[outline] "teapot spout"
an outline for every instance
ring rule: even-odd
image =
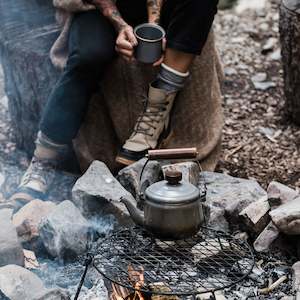
[[[138,209],[131,201],[127,199],[122,197],[120,201],[125,205],[131,217],[136,224],[140,226],[144,227],[144,216],[143,212]]]

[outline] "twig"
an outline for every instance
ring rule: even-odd
[[[278,287],[280,284],[287,280],[287,276],[285,275],[284,275],[268,287],[261,289],[260,289],[257,291],[261,294],[268,294]]]
[[[244,143],[240,145],[235,148],[224,157],[225,161],[229,160],[227,159],[229,158],[240,150],[249,143],[247,142],[248,143]]]

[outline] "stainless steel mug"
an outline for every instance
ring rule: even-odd
[[[164,30],[161,26],[155,24],[147,23],[139,25],[134,29],[134,33],[138,41],[138,45],[135,49],[135,56],[138,61],[145,63],[153,63],[159,60],[162,54],[163,48],[163,40],[166,34]]]

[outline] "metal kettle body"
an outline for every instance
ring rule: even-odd
[[[181,182],[182,176],[181,172],[170,172],[166,174],[166,180],[158,182],[148,187],[145,192],[144,214],[140,211],[129,201],[125,199],[122,200],[126,206],[134,222],[143,227],[150,232],[161,238],[173,240],[187,238],[197,233],[204,221],[200,192],[198,188],[191,184]]]

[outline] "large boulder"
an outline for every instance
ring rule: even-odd
[[[39,277],[30,271],[26,269],[19,266],[13,265],[9,265],[0,268],[0,289],[6,297],[11,300],[70,300],[69,296],[64,291],[60,290],[52,290],[46,289],[43,283]]]
[[[243,179],[232,177],[228,175],[219,173],[207,172],[203,172],[204,179],[207,185],[207,200],[206,205],[218,207],[224,209],[226,217],[229,222],[238,222],[240,217],[240,213],[248,206],[253,203],[257,201],[262,201],[267,198],[267,193],[256,181],[252,180]]]
[[[13,217],[13,223],[16,228],[19,237],[22,242],[29,242],[39,237],[39,232],[38,228],[39,224],[43,218],[47,216],[56,206],[53,202],[37,200],[33,200],[19,210]]]
[[[18,239],[17,233],[15,228],[12,222],[12,215],[13,211],[9,209],[1,209],[0,212],[0,266],[4,266],[9,264],[13,264],[17,265],[24,266],[24,258],[23,249]]]
[[[67,200],[56,206],[49,215],[42,220],[39,227],[40,236],[47,251],[51,256],[67,259],[72,259],[83,253],[87,250],[88,244],[92,238],[92,229],[89,223],[82,215],[77,207],[72,202]]]
[[[102,162],[98,161],[94,161],[84,175],[80,178],[78,180],[74,186],[72,192],[74,203],[84,211],[91,213],[101,212],[103,215],[108,214],[113,214],[121,223],[125,223],[127,224],[131,222],[129,215],[124,205],[120,202],[121,198],[126,198],[134,203],[136,201],[131,194],[122,186],[112,174],[106,165]]]

